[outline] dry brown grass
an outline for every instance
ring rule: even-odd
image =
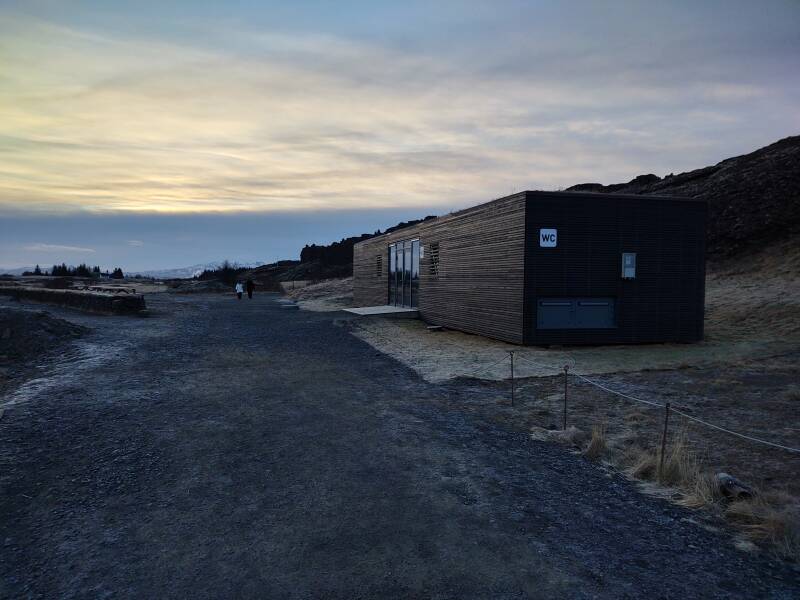
[[[677,433],[672,442],[667,446],[662,469],[660,453],[649,449],[634,448],[629,451],[623,461],[627,466],[626,472],[631,476],[637,479],[655,481],[665,486],[687,489],[693,488],[701,473],[700,464],[690,451],[688,445],[688,435],[682,430]]]
[[[658,458],[657,454],[650,450],[638,448],[639,449],[632,449],[626,462],[630,463],[625,473],[636,479],[645,480],[651,480],[655,479],[658,467]]]
[[[782,494],[773,494],[755,495],[753,498],[737,501],[730,504],[725,512],[727,517],[742,528],[749,539],[759,544],[768,546],[781,558],[792,560],[800,559],[800,506]]]
[[[298,303],[302,309],[318,312],[336,311],[353,305],[353,277],[338,279],[331,279],[306,285],[298,288],[285,290],[285,295]]]
[[[684,506],[695,509],[702,508],[718,504],[723,498],[714,474],[705,469],[700,461],[690,449],[688,443],[688,433],[681,429],[668,449],[664,459],[663,471],[659,472],[660,464],[660,453],[647,450],[639,450],[632,465],[627,472],[634,478],[655,481],[660,485],[675,488],[678,492],[677,502]]]
[[[601,422],[596,424],[592,428],[592,432],[590,441],[584,453],[589,458],[595,460],[603,456],[606,450],[606,422]]]
[[[712,506],[717,506],[724,499],[716,479],[713,473],[698,468],[693,481],[687,483],[686,487],[678,503],[688,508],[695,509],[700,509]]]
[[[659,478],[660,442],[663,413],[612,401],[598,403],[595,398],[577,393],[572,395],[570,419],[574,424],[566,431],[549,431],[539,426],[532,426],[532,437],[583,449],[584,455],[593,459],[601,459],[639,482],[643,493],[664,498],[692,510],[702,510],[726,519],[739,533],[734,545],[741,550],[749,552],[767,551],[789,561],[800,561],[800,501],[793,486],[791,465],[788,461],[776,480],[787,486],[786,492],[779,494],[768,491],[774,484],[771,479],[759,480],[750,461],[757,460],[757,470],[768,464],[749,447],[738,453],[736,445],[723,438],[717,443],[709,443],[708,432],[687,423],[677,426],[667,444],[663,471]],[[535,389],[522,387],[527,413],[537,423],[546,423],[560,417],[559,394],[552,392],[553,388]],[[753,500],[731,500],[723,494],[716,472],[729,469],[742,476],[755,491]],[[787,460],[780,454],[776,459],[769,455],[770,460]],[[776,393],[782,396],[782,388],[776,388]]]
[[[650,493],[663,496],[668,488],[674,490],[673,501],[692,510],[712,508],[723,511],[724,516],[743,531],[748,540],[768,549],[783,559],[797,561],[800,557],[800,504],[794,496],[775,492],[756,494],[751,498],[734,501],[725,507],[726,501],[714,474],[703,468],[702,463],[689,448],[687,432],[682,430],[668,447],[665,457],[663,470],[659,473],[660,456],[658,451],[636,447],[617,457],[616,463],[628,465],[625,471],[631,478],[651,482],[656,486],[647,488]],[[605,441],[605,422],[596,429],[602,432]],[[750,547],[744,542],[741,547]]]
[[[682,429],[678,432],[673,441],[668,447],[664,458],[663,467],[657,474],[660,484],[687,489],[693,486],[700,473],[700,465],[694,455],[689,449],[687,431]]]
[[[664,462],[663,472],[659,473],[660,463],[660,452],[637,447],[630,450],[621,462],[627,465],[626,473],[635,479],[655,482],[662,486],[674,488],[678,491],[678,504],[692,508],[700,508],[717,503],[721,498],[714,476],[703,469],[700,462],[689,449],[685,432],[680,432],[667,450]]]

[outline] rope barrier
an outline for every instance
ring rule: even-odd
[[[673,411],[691,420],[701,424],[726,433],[745,439],[785,450],[794,453],[800,454],[800,449],[790,447],[757,438],[736,432],[708,422],[693,416],[689,415],[678,409],[672,408]]]
[[[671,410],[690,420],[711,428],[743,439],[784,450],[793,453],[800,454],[800,448],[795,448],[744,434],[719,426],[689,414],[685,412],[671,403]],[[571,375],[591,385],[610,393],[642,404],[661,409],[665,408],[664,404],[636,397],[613,389],[588,378],[573,372]],[[515,354],[516,358],[536,367],[542,367],[556,371],[560,371],[564,368],[548,364],[536,362],[527,358],[521,354]],[[508,358],[504,357],[486,367],[464,374],[459,375],[459,377],[471,377],[482,373],[496,366]],[[393,345],[398,345],[393,341],[388,339],[373,331],[368,330],[354,323],[356,327],[381,339]],[[688,407],[677,405],[687,410]],[[571,366],[576,365],[573,359]]]
[[[748,440],[788,451],[794,453],[800,454],[800,449],[787,446],[740,433],[708,422],[688,414],[672,405],[670,410],[688,419],[717,430]],[[650,401],[641,399],[607,387],[578,374],[572,374],[576,377],[607,392],[638,402],[658,408],[665,408],[665,405]]]
[[[654,402],[642,399],[614,390],[578,374],[573,373],[574,376],[588,383],[613,394],[638,402],[659,408],[664,408],[664,405]]]
[[[476,375],[490,369],[507,360],[507,357],[504,357],[492,364],[487,367],[483,368],[464,374],[459,375],[459,377],[468,377]]]
[[[527,363],[536,367],[542,367],[553,370],[561,372],[564,368],[561,366],[557,366],[551,365],[544,363],[535,362],[527,358],[521,354],[515,354],[515,358],[520,359]]]

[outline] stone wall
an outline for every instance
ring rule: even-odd
[[[8,286],[0,286],[0,295],[10,296],[19,300],[28,300],[105,314],[139,314],[147,308],[142,294],[116,294],[92,292],[73,290],[56,290],[40,288]]]

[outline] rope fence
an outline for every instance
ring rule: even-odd
[[[573,376],[605,391],[627,399],[654,407],[663,408],[663,405],[651,401],[645,400],[614,390],[578,374],[573,373]]]
[[[475,377],[497,367],[505,361],[509,361],[509,377],[503,379],[510,382],[511,406],[514,406],[517,393],[515,381],[518,377],[515,373],[515,361],[519,360],[538,369],[552,370],[552,376],[563,374],[563,430],[567,429],[569,383],[569,375],[583,382],[613,395],[654,408],[664,410],[665,414],[661,443],[660,464],[663,467],[666,440],[670,411],[701,425],[748,441],[800,455],[800,449],[735,431],[696,417],[686,412],[691,408],[669,402],[661,403],[637,397],[621,391],[574,372],[576,362],[572,359],[567,359],[568,364],[560,366],[533,360],[515,351],[508,351],[507,355],[485,366],[458,376],[461,377]],[[354,324],[359,329],[395,347],[407,350],[394,341],[375,332]]]
[[[766,445],[785,450],[794,453],[800,454],[800,449],[794,448],[758,438],[750,436],[734,431],[722,427],[687,414],[681,410],[673,408],[672,410],[686,418],[703,425],[737,437]]]
[[[689,414],[683,410],[676,408],[673,404],[669,402],[662,404],[639,398],[630,395],[608,387],[578,374],[572,374],[576,377],[587,383],[612,394],[637,402],[654,407],[674,412],[690,420],[705,426],[743,439],[795,453],[800,454],[800,448],[795,448],[741,433],[726,428],[704,420]]]

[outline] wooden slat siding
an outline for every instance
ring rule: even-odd
[[[526,344],[594,344],[698,341],[702,339],[705,286],[705,227],[707,206],[705,202],[682,198],[577,193],[568,195],[555,193],[529,192],[527,202],[528,245],[526,251],[526,282],[525,318]],[[536,330],[536,302],[539,297],[614,297],[616,301],[617,327],[612,329],[577,330]],[[623,252],[637,252],[636,279],[628,281],[621,279],[621,256]],[[558,228],[558,244],[557,248],[539,248],[538,243],[538,228]]]
[[[356,306],[374,306],[386,304],[388,299],[388,247],[385,243],[369,244],[365,241],[354,245],[354,260],[353,264],[354,282],[354,302]],[[376,259],[378,255],[384,256],[381,277],[376,277]],[[380,238],[373,238],[370,242]]]
[[[523,308],[525,229],[525,194],[516,194],[432,220],[356,244],[354,251],[354,296],[356,306],[380,305],[388,302],[388,258],[384,258],[382,277],[375,277],[376,256],[388,256],[388,245],[396,241],[419,238],[426,251],[420,265],[419,304],[420,317],[430,323],[515,343],[523,342]],[[430,276],[430,243],[438,243],[440,256],[438,277]]]

